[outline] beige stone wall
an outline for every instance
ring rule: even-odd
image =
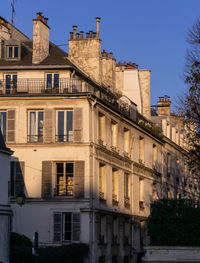
[[[142,113],[146,118],[150,119],[150,105],[151,107],[150,100],[150,75],[151,71],[149,70],[139,70],[139,79],[141,87],[142,105]]]
[[[103,83],[107,86],[109,86],[112,91],[115,91],[115,81],[116,75],[115,77],[116,71],[115,73],[116,65],[115,67],[116,62],[114,58],[111,58],[102,56],[101,61],[102,59],[102,79]]]
[[[90,38],[86,39],[79,39],[69,40],[69,58],[79,67],[97,82],[101,83],[102,79],[102,68],[100,56],[101,56],[101,40],[99,39],[95,39]]]
[[[38,64],[43,60],[49,55],[49,27],[40,20],[38,19],[34,19],[33,22],[33,53],[32,60],[33,64]]]

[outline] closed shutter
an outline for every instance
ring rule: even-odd
[[[84,178],[85,166],[85,162],[83,161],[75,161],[74,166],[74,197],[77,198],[84,198]]]
[[[82,140],[82,129],[83,113],[83,109],[81,108],[75,108],[74,111],[74,120],[73,118],[74,126],[74,142],[81,142]]]
[[[16,173],[15,182],[15,193],[16,197],[19,196],[23,196],[24,194],[24,176],[25,166],[25,162],[21,161],[22,162],[15,162],[15,169]]]
[[[44,120],[44,141],[45,143],[49,143],[53,142],[53,126],[54,128],[53,121],[53,110],[51,109],[45,109]]]
[[[55,212],[53,215],[53,239],[55,242],[59,242],[62,241],[62,213],[60,212]]]
[[[51,161],[43,161],[42,164],[42,198],[50,198],[52,195],[52,165]]]
[[[7,141],[10,142],[14,142],[15,140],[15,110],[8,110],[7,114],[8,118],[7,123]]]
[[[72,229],[73,227],[72,232],[73,236],[72,234],[72,240],[75,241],[79,241],[80,239],[80,213],[73,213],[73,220]]]

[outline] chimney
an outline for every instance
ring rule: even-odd
[[[98,16],[96,19],[96,37],[99,38],[99,29],[100,19]]]
[[[159,97],[158,106],[158,116],[166,115],[170,116],[171,111],[171,107],[170,96],[169,98],[166,94],[164,97]]]
[[[45,20],[43,21],[42,13],[40,12],[37,13],[37,18],[35,19],[33,19],[33,48],[32,63],[34,64],[38,64],[46,58],[49,54],[49,27],[47,24],[47,18],[43,19]]]

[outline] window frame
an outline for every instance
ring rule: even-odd
[[[19,55],[20,47],[17,45],[6,45],[6,59],[11,60],[15,60],[19,59]],[[15,56],[16,53],[15,52],[17,49],[17,56]],[[9,55],[11,54],[11,56]],[[10,52],[11,50],[11,53]]]
[[[74,183],[75,169],[75,165],[73,161],[57,161],[59,162],[55,162],[54,167],[54,177],[55,175],[54,182],[54,196],[59,197],[65,197],[70,198],[74,196]],[[59,191],[58,186],[58,181],[57,164],[63,164],[63,182],[64,190],[63,190],[65,194],[58,194]],[[72,177],[72,184],[67,183],[67,179],[66,174],[67,176],[66,169],[66,164],[73,164],[73,172],[72,176],[68,176],[68,177]],[[71,192],[72,192],[71,194],[67,194],[67,189],[68,187],[72,189]]]
[[[59,72],[46,72],[45,75],[46,84],[45,87],[47,91],[50,90],[54,89],[58,89],[59,91],[60,83],[60,76]],[[51,78],[48,77],[51,75]],[[55,77],[56,76],[58,77]]]
[[[56,112],[56,142],[73,142],[74,136],[74,113],[73,109],[57,109]],[[59,112],[63,112],[64,114],[63,121],[64,119],[63,126],[63,130],[64,134],[59,134]],[[67,113],[70,112],[72,113],[72,121],[70,125],[72,126],[72,130],[68,130],[68,127],[67,122],[68,124]],[[70,133],[71,131],[71,135]],[[62,137],[59,137],[60,136]]]
[[[36,109],[38,110],[32,109],[34,110],[28,110],[27,115],[28,113],[28,127],[27,142],[30,143],[34,143],[41,142],[41,144],[44,140],[44,110]],[[35,134],[33,135],[31,135],[31,126],[30,128],[31,122],[31,113],[35,113],[36,118],[35,121]],[[39,128],[39,121],[38,123],[39,117],[39,113],[42,113],[42,120],[40,121],[43,121],[42,132],[42,134],[40,135],[38,134]],[[30,136],[35,136],[34,140],[29,140]],[[41,140],[38,138],[41,137]]]
[[[7,111],[5,110],[0,110],[0,125],[1,132],[5,142],[7,141],[7,127],[8,129],[7,125],[8,127],[7,122],[7,117],[8,119],[7,115]],[[3,130],[1,126],[2,121],[1,119],[3,119],[3,123],[4,121],[4,120],[1,116],[1,114],[2,116],[4,112],[5,114],[5,132],[3,131],[4,127],[3,125]]]

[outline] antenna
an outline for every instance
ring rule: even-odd
[[[14,6],[15,0],[13,0],[11,4],[12,10],[12,27],[14,23],[14,16],[15,10]]]

